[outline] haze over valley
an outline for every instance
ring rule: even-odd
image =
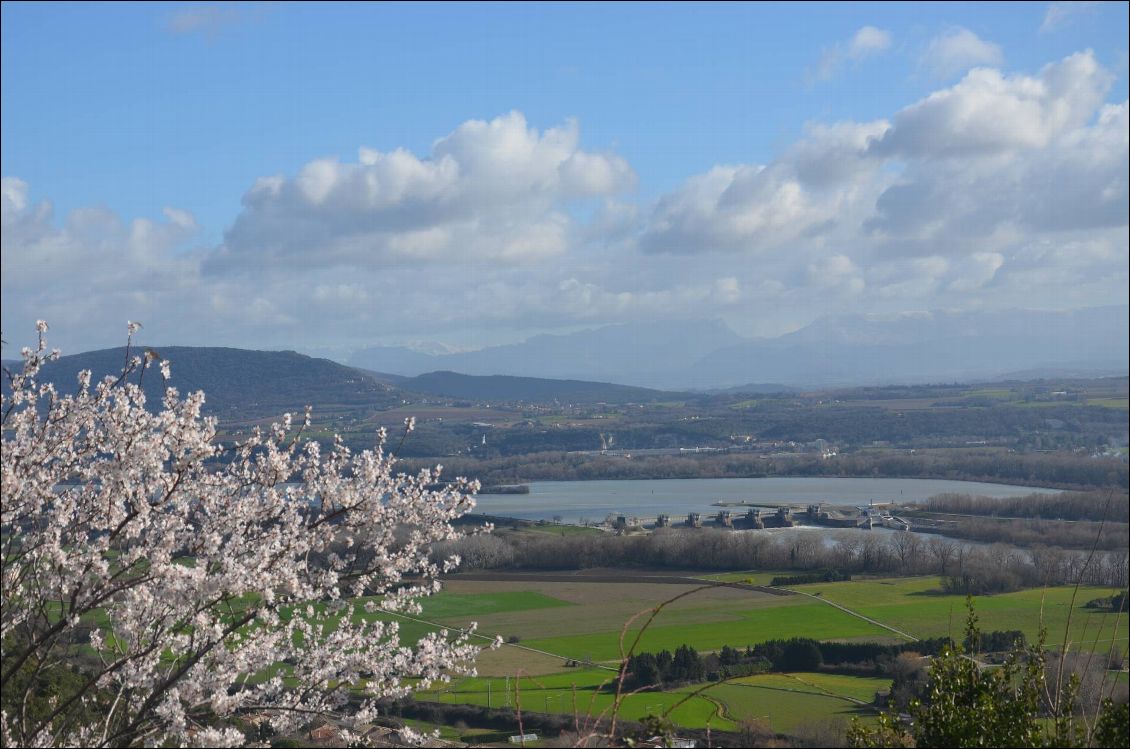
[[[1113,306],[1058,312],[1011,310],[996,312],[921,312],[890,316],[854,315],[822,318],[795,332],[773,338],[749,339],[738,336],[721,320],[682,320],[609,326],[565,335],[541,335],[520,343],[458,353],[425,353],[405,347],[364,348],[347,359],[353,366],[400,375],[416,375],[441,369],[476,375],[500,374],[604,381],[665,389],[717,389],[775,382],[790,387],[982,380],[1044,374],[1125,374],[1128,360],[1128,307]]]

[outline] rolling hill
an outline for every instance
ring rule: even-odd
[[[205,412],[226,419],[260,418],[288,412],[301,414],[307,404],[315,407],[342,406],[376,410],[399,404],[401,399],[395,389],[355,369],[324,359],[317,359],[290,351],[259,351],[230,348],[162,346],[151,348],[171,364],[172,374],[169,384],[183,393],[202,390],[206,393]],[[72,393],[77,389],[77,374],[83,370],[90,370],[95,380],[120,373],[125,359],[125,349],[121,347],[65,356],[45,366],[40,380],[54,382],[61,392]],[[159,373],[151,368],[141,382],[150,402],[159,403],[164,390]]]

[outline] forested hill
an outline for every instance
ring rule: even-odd
[[[184,394],[202,389],[206,395],[206,412],[225,418],[251,418],[277,415],[287,411],[301,415],[306,405],[363,407],[379,409],[400,403],[400,397],[395,389],[355,369],[324,359],[317,359],[290,351],[260,351],[230,348],[169,346],[152,348],[173,368],[170,384]],[[119,375],[125,361],[125,349],[120,347],[65,356],[45,366],[40,380],[53,382],[63,393],[73,393],[77,387],[76,377],[81,370],[91,370],[95,381],[107,375]],[[145,373],[142,383],[150,402],[159,403],[163,390],[160,373],[154,366]],[[3,377],[5,393],[9,392],[7,380]],[[135,372],[130,379],[136,383],[139,377]],[[140,349],[134,349],[137,356],[145,353]]]
[[[586,404],[593,403],[643,403],[684,398],[686,394],[629,386],[578,380],[562,380],[498,375],[484,376],[466,375],[448,371],[439,371],[404,379],[397,384],[402,390],[479,401],[489,401]]]
[[[504,376],[472,376],[449,372],[434,372],[410,378],[396,377],[394,385],[377,373],[372,373],[290,351],[261,351],[231,348],[170,346],[151,348],[172,366],[171,384],[184,394],[198,390],[206,392],[206,411],[228,421],[279,415],[286,410],[299,415],[308,404],[324,416],[326,408],[373,411],[400,405],[405,397],[414,400],[413,394],[475,401],[579,404],[610,403],[645,403],[683,397],[687,395],[636,387],[595,382]],[[125,349],[121,347],[65,356],[45,366],[40,380],[53,382],[62,393],[73,393],[77,387],[77,374],[90,369],[96,381],[107,375],[119,375],[125,362]],[[153,365],[141,381],[150,403],[159,404],[163,389],[159,371]],[[135,348],[131,355],[144,355],[144,349]],[[5,361],[5,366],[18,367],[20,363]],[[132,374],[131,382],[138,382],[138,373]],[[5,377],[4,392],[10,392]]]

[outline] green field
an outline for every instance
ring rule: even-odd
[[[521,590],[502,590],[495,592],[470,595],[463,595],[451,592],[442,592],[424,600],[421,618],[441,621],[447,619],[472,617],[537,609],[570,606],[568,602],[553,598],[538,592]]]
[[[643,635],[637,651],[674,650],[685,643],[701,651],[719,650],[724,644],[739,648],[774,638],[807,637],[823,640],[896,640],[894,633],[822,602],[821,598],[920,638],[962,634],[966,621],[965,596],[940,594],[937,577],[917,577],[799,585],[796,590],[816,596],[775,596],[755,591],[720,588],[697,592],[665,608]],[[620,635],[628,619],[679,593],[691,590],[691,586],[650,584],[585,583],[580,576],[577,583],[524,581],[449,583],[449,589],[427,600],[421,618],[457,630],[477,620],[480,634],[516,638],[523,646],[562,658],[532,655],[524,673],[555,673],[564,668],[563,659],[609,663],[620,658]],[[1048,630],[1050,646],[1062,642],[1073,589],[1061,587],[978,597],[974,602],[982,630],[1020,630],[1034,640],[1042,621]],[[1111,594],[1106,588],[1081,588],[1072,613],[1071,643],[1127,642],[1125,618],[1115,633],[1116,617],[1082,608],[1088,600]],[[524,665],[522,654],[484,656],[492,668]],[[416,639],[432,627],[412,621],[402,621],[402,640]],[[629,645],[646,617],[635,620],[624,643]],[[735,573],[738,579],[770,577],[775,573]]]
[[[871,703],[876,692],[890,689],[890,679],[811,673],[794,674],[766,674],[738,679],[711,688],[707,693],[725,705],[726,715],[736,720],[763,722],[774,731],[792,733],[802,726],[815,723],[846,723],[853,717],[869,718],[876,715],[874,709],[858,703]]]
[[[813,673],[766,674],[714,684],[691,685],[666,692],[639,692],[624,695],[620,713],[621,718],[634,720],[667,712],[678,726],[734,730],[738,721],[759,721],[778,731],[791,732],[807,722],[845,722],[853,717],[875,717],[875,711],[864,703],[870,703],[877,691],[886,691],[891,683],[888,679]],[[615,699],[615,685],[610,671],[575,670],[567,673],[544,677],[502,678],[469,678],[421,694],[418,699],[445,703],[519,707],[527,711],[576,714],[582,723],[587,719],[606,716]],[[697,695],[687,696],[704,687]]]
[[[527,711],[577,715],[582,725],[586,720],[607,716],[615,700],[614,673],[588,669],[548,676],[513,678],[469,678],[458,681],[444,688],[422,693],[417,699],[455,704],[464,704],[518,707]],[[676,724],[693,728],[710,727],[721,730],[734,730],[735,724],[723,716],[720,704],[708,694],[688,697],[693,688],[688,687],[666,692],[644,692],[624,695],[619,715],[626,720],[639,720],[649,715],[658,715],[668,711]],[[682,705],[675,706],[686,698]]]
[[[1014,391],[1007,389],[981,388],[970,390],[964,393],[962,397],[979,397],[992,398],[1002,400],[1011,400],[1014,396]]]
[[[938,594],[939,580],[933,577],[918,577],[810,584],[795,587],[800,591],[814,594],[919,637],[961,636],[966,620],[965,597]],[[1047,629],[1049,645],[1054,646],[1062,642],[1070,610],[1072,618],[1070,640],[1074,643],[1127,642],[1127,625],[1125,617],[1118,621],[1118,632],[1114,631],[1116,616],[1081,608],[1088,600],[1111,595],[1109,588],[1080,587],[1073,611],[1070,607],[1073,588],[1062,586],[1045,590],[1035,589],[975,598],[974,604],[981,630],[1021,630],[1031,639],[1037,636],[1042,622]]]
[[[1130,407],[1130,399],[1124,398],[1091,398],[1086,401],[1087,405],[1098,406],[1108,408],[1126,410]]]
[[[401,639],[407,643],[440,626],[455,630],[478,620],[480,635],[518,636],[520,643],[482,652],[477,663],[480,676],[460,679],[420,694],[422,701],[517,707],[527,711],[575,714],[582,720],[607,714],[615,701],[612,668],[566,666],[566,661],[614,664],[620,655],[619,639],[626,620],[696,586],[639,582],[593,583],[578,575],[575,581],[506,580],[494,582],[451,579],[443,592],[425,600],[420,622],[381,612],[370,616],[401,620]],[[770,639],[808,637],[824,640],[896,640],[889,631],[824,602],[829,601],[919,637],[961,634],[965,620],[965,597],[940,594],[937,577],[858,580],[797,586],[805,595],[782,596],[726,587],[702,589],[666,606],[643,636],[637,651],[674,650],[685,643],[704,653],[727,645],[740,648]],[[813,673],[759,675],[711,685],[701,693],[687,696],[702,684],[663,692],[642,692],[624,696],[619,715],[629,721],[668,711],[677,726],[735,731],[741,721],[754,721],[786,734],[819,729],[841,730],[852,717],[872,718],[874,693],[889,688],[889,679]],[[979,597],[974,601],[982,630],[1018,629],[1035,638],[1042,615],[1053,647],[1061,641],[1073,590],[1062,587]],[[1081,588],[1072,615],[1072,642],[1126,643],[1126,621],[1113,633],[1116,616],[1083,609],[1086,601],[1111,594],[1106,588]],[[765,582],[777,572],[728,572],[715,578]],[[628,643],[642,622],[640,618],[629,631]]]
[[[765,586],[769,586],[773,578],[781,576],[793,576],[798,574],[798,570],[779,570],[775,571],[757,570],[708,574],[701,576],[705,579],[726,582],[739,582]]]
[[[638,650],[655,652],[664,649],[672,651],[686,643],[702,651],[720,650],[724,645],[741,647],[780,637],[810,637],[816,639],[888,639],[891,633],[812,599],[781,598],[778,606],[741,610],[712,610],[715,620],[707,624],[666,624],[662,614],[643,635]],[[590,658],[596,661],[616,660],[620,657],[619,630],[539,639],[527,642],[528,646],[576,658]],[[630,646],[631,636],[624,640]]]
[[[627,619],[677,595],[695,590],[695,586],[644,582],[594,583],[578,575],[575,581],[506,580],[493,582],[452,579],[442,592],[425,600],[421,618],[434,625],[384,613],[361,616],[400,620],[402,641],[409,642],[440,626],[456,631],[477,620],[480,635],[519,636],[520,643],[483,651],[476,664],[480,676],[460,678],[418,694],[419,701],[499,707],[577,716],[580,725],[608,716],[615,703],[615,670],[599,664],[615,664],[620,654],[619,637]],[[637,651],[672,650],[686,643],[702,652],[720,649],[724,645],[740,648],[770,639],[804,637],[825,640],[897,640],[891,632],[825,602],[831,602],[919,637],[961,634],[965,620],[965,596],[940,594],[936,577],[857,580],[796,586],[804,595],[779,596],[757,591],[724,587],[701,589],[667,605],[643,636]],[[714,683],[623,695],[618,715],[629,722],[664,713],[679,727],[733,731],[749,721],[789,735],[832,736],[841,734],[853,717],[871,721],[878,714],[872,704],[876,693],[889,689],[890,679],[819,673],[771,673]],[[974,601],[982,630],[1018,629],[1035,638],[1042,615],[1053,648],[1061,641],[1073,590],[1062,587],[979,597]],[[1112,593],[1106,588],[1081,588],[1072,615],[1072,642],[1126,642],[1125,622],[1113,633],[1116,616],[1083,609],[1085,602]],[[765,583],[779,571],[722,573],[712,578]],[[629,629],[627,644],[642,623],[642,618]],[[489,731],[476,739],[490,740]],[[459,731],[444,729],[451,738]]]

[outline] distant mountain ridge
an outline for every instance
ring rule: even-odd
[[[306,406],[354,409],[381,410],[400,405],[404,399],[426,394],[475,401],[516,401],[572,404],[650,402],[687,395],[609,383],[505,376],[472,376],[448,372],[433,372],[413,377],[371,372],[290,351],[262,351],[215,347],[149,346],[172,366],[170,384],[184,394],[198,390],[206,392],[205,412],[224,418],[244,419],[279,415],[286,411],[300,415]],[[121,347],[65,356],[44,366],[39,380],[53,383],[62,394],[75,393],[79,371],[91,370],[93,382],[120,374],[127,352]],[[160,373],[152,366],[141,380],[148,402],[158,404],[164,392]],[[4,361],[6,367],[20,367],[20,362]],[[138,383],[140,372],[134,372],[129,381]],[[130,355],[141,355],[144,349],[134,349]],[[5,378],[4,393],[10,392]]]
[[[289,351],[263,351],[210,347],[154,346],[173,366],[172,384],[183,393],[201,388],[207,395],[206,411],[219,415],[300,412],[306,404],[355,405],[379,409],[399,404],[405,392],[474,400],[598,402],[644,402],[683,397],[688,389],[758,393],[838,386],[986,381],[1067,373],[1081,377],[1127,374],[1130,331],[1127,306],[1053,312],[925,313],[887,317],[847,316],[824,318],[796,332],[770,339],[743,339],[719,321],[618,325],[561,336],[540,335],[520,344],[434,356],[395,348],[370,348],[353,357],[364,369]],[[73,392],[78,371],[89,368],[97,377],[119,373],[126,353],[121,347],[62,357],[43,371],[64,392]],[[155,370],[144,378],[148,398],[161,398],[161,379]]]
[[[151,346],[153,350],[170,363],[172,371],[169,385],[177,388],[181,394],[203,389],[206,395],[205,412],[223,417],[238,411],[242,416],[271,416],[286,412],[301,414],[306,405],[322,403],[384,407],[400,402],[394,389],[355,369],[329,360],[311,357],[291,351],[262,351],[217,347]],[[106,376],[120,374],[125,360],[125,347],[118,347],[65,356],[44,366],[39,379],[52,382],[63,394],[77,391],[77,374],[83,370],[91,370],[94,383]],[[160,373],[153,366],[141,380],[148,402],[159,403],[164,391]],[[139,377],[136,372],[130,379],[136,383]],[[142,355],[142,349],[134,349],[133,354]]]
[[[402,380],[398,386],[406,391],[434,394],[471,400],[545,402],[555,401],[574,404],[607,403],[641,403],[685,397],[687,393],[677,393],[630,386],[586,381],[521,377],[502,375],[477,376],[445,371],[433,372]]]
[[[348,362],[351,366],[410,376],[436,371],[451,371],[471,375],[496,375],[605,382],[611,382],[647,388],[678,389],[687,362],[695,361],[721,348],[746,342],[720,320],[693,320],[654,324],[631,324],[615,325],[563,335],[537,335],[522,343],[491,347],[475,351],[435,355],[401,347],[372,347],[356,352]]]
[[[610,326],[561,336],[540,335],[521,343],[437,356],[398,347],[374,347],[358,351],[350,361],[352,365],[408,376],[442,369],[472,375],[502,375],[593,380],[669,390],[730,388],[753,382],[783,383],[791,388],[952,380],[992,380],[1018,371],[1061,370],[1107,374],[1127,372],[1130,308],[1124,305],[1061,311],[1010,310],[966,312],[935,311],[882,316],[850,315],[824,317],[797,331],[775,338],[751,339],[741,337],[718,319]]]

